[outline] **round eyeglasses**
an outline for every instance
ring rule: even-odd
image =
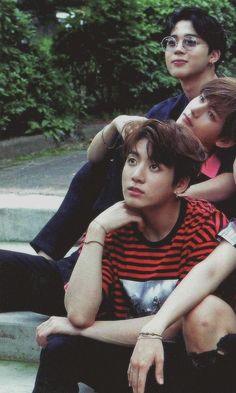
[[[175,51],[176,47],[178,46],[179,40],[172,36],[167,36],[161,41],[161,45],[164,50],[167,51]],[[182,39],[182,46],[185,50],[190,51],[192,50],[199,44],[195,36],[187,36]]]

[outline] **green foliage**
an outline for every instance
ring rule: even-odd
[[[61,65],[64,59],[58,59],[50,53],[51,42],[42,38],[41,42],[37,37],[35,29],[28,14],[17,9],[15,0],[1,0],[1,13],[0,36],[1,41],[0,50],[1,61],[0,68],[0,138],[31,133],[37,133],[42,132],[59,140],[76,128],[76,118],[83,109],[78,94],[75,90],[70,70],[65,70]]]
[[[163,53],[160,47],[160,43],[165,27],[167,17],[174,9],[183,7],[183,0],[122,0],[118,2],[114,0],[87,0],[86,5],[66,20],[56,40],[55,46],[58,53],[65,53],[73,64],[76,77],[84,87],[85,95],[90,98],[90,108],[94,108],[98,112],[102,110],[126,110],[130,107],[139,106],[160,100],[176,92],[178,81],[169,76],[165,66]],[[199,0],[192,1],[186,0],[184,5],[194,5],[205,9],[211,14],[216,16],[224,25],[229,34],[229,40],[231,45],[236,43],[236,33],[233,25],[235,18],[235,7],[227,0],[207,0],[209,1]],[[233,56],[231,52],[228,56],[227,69],[225,65],[220,67],[219,72],[228,75],[233,74],[236,65],[232,60]]]
[[[154,103],[176,93],[178,86],[178,81],[169,76],[165,66],[163,53],[160,47],[160,43],[165,27],[167,17],[174,9],[183,7],[183,0],[86,0],[71,0],[67,2],[60,0],[1,0],[0,19],[0,55],[2,60],[0,66],[0,138],[18,134],[42,132],[59,140],[74,129],[79,118],[87,113],[98,115],[102,112],[127,111],[131,108],[147,108]],[[219,69],[220,75],[234,75],[236,70],[236,32],[234,27],[235,13],[235,0],[185,0],[184,5],[194,5],[205,9],[223,23],[228,34],[230,50],[226,62]],[[56,19],[56,10],[66,10],[70,16],[60,25]]]

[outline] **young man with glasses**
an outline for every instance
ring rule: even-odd
[[[213,79],[217,78],[216,70],[220,62],[224,59],[226,48],[226,36],[223,28],[217,20],[209,15],[201,9],[194,7],[186,7],[174,12],[169,18],[167,22],[167,37],[163,38],[161,44],[165,52],[165,59],[167,68],[170,74],[180,81],[184,93],[166,100],[156,105],[147,113],[147,117],[152,118],[160,118],[164,120],[171,118],[176,120],[184,108],[191,99],[199,95],[200,90],[204,84]]]

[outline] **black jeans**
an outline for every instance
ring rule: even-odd
[[[74,393],[78,391],[77,383],[82,382],[92,387],[99,393],[129,393],[133,391],[128,386],[127,371],[130,358],[132,354],[133,348],[110,344],[87,338],[76,336],[53,335],[49,337],[47,347],[41,351],[40,364],[33,393]],[[191,393],[184,390],[186,375],[186,356],[182,347],[172,344],[165,349],[165,383],[163,387],[156,383],[154,375],[154,367],[150,371],[147,381],[145,392],[152,393]]]
[[[69,277],[78,256],[77,252],[69,257],[57,262],[49,261],[43,257],[31,255],[23,253],[3,250],[0,250],[0,312],[13,311],[31,311],[49,315],[66,315],[66,311],[64,305],[64,283]]]

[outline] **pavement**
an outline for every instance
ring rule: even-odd
[[[25,147],[27,143],[27,154],[38,150],[39,138],[31,138],[30,142],[25,140],[21,147],[14,141],[6,143],[0,142],[0,151],[8,150],[0,156],[8,159],[0,162],[0,248],[26,252],[34,254],[34,250],[30,247],[29,242],[56,211],[62,200],[74,175],[86,160],[86,150],[66,150],[58,155],[35,157],[25,161],[11,161],[16,157],[14,153],[17,149],[17,156],[21,155],[21,150],[25,155]],[[43,315],[25,312],[18,313],[0,313],[0,393],[32,393],[40,352],[35,341],[35,327],[48,317]],[[87,393],[94,392],[90,388],[80,383],[80,393]],[[88,138],[92,137],[101,127],[100,125],[89,129]],[[14,148],[14,142],[18,147]]]

